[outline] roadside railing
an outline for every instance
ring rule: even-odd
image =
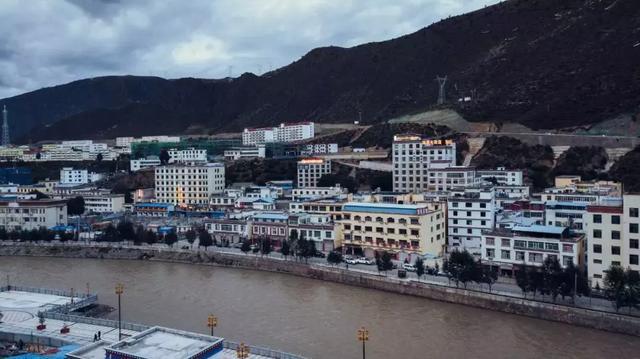
[[[114,320],[81,316],[77,315],[73,315],[49,311],[44,311],[44,317],[48,319],[59,320],[65,322],[71,322],[94,325],[107,327],[118,328],[118,321]],[[150,326],[134,323],[122,322],[122,329],[134,331],[141,332],[150,328]]]
[[[307,359],[301,356],[289,353],[273,350],[272,349],[249,345],[249,351],[251,354],[263,356],[270,358],[279,359]],[[223,345],[225,349],[237,350],[239,344],[233,341],[229,341],[225,339]]]

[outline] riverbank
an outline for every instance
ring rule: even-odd
[[[375,275],[316,265],[307,265],[302,263],[272,258],[205,251],[174,250],[144,247],[113,247],[49,244],[45,246],[21,243],[23,244],[0,244],[0,256],[22,256],[135,260],[144,258],[148,260],[234,267],[290,274],[302,277],[327,281],[448,302],[519,315],[619,333],[640,336],[640,318],[632,317],[599,311],[541,302],[501,295],[485,293],[414,281],[382,277]]]

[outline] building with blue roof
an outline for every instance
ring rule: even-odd
[[[342,218],[339,222],[338,235],[336,246],[343,246],[347,254],[360,255],[372,258],[378,253],[387,252],[391,254],[394,259],[414,261],[419,257],[438,257],[443,255],[446,242],[446,236],[444,204],[439,202],[414,204],[374,203],[364,202],[346,202],[342,210]]]

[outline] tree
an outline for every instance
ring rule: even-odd
[[[190,229],[186,231],[185,236],[185,237],[190,245],[191,249],[193,248],[193,244],[195,241],[197,233],[192,229]]]
[[[280,251],[283,256],[284,256],[285,260],[290,254],[290,250],[291,248],[288,240],[283,240],[282,243]]]
[[[260,245],[261,254],[263,255],[267,255],[267,256],[272,252],[273,248],[272,240],[269,237],[265,236],[261,238]]]
[[[96,162],[100,162],[103,160],[103,156],[102,153],[98,153],[96,157]]]
[[[300,258],[304,258],[306,263],[307,261],[308,263],[309,251],[309,244],[307,240],[303,234],[302,233],[296,243],[297,244],[296,249],[296,255]]]
[[[342,254],[339,252],[335,251],[331,251],[327,256],[327,261],[329,264],[336,265],[340,264],[342,261]]]
[[[381,255],[377,255],[376,262],[377,267],[379,272],[381,271],[386,273],[389,270],[393,269],[393,264],[391,260],[391,256],[388,252],[384,251]]]
[[[213,245],[213,240],[211,235],[208,231],[204,230],[201,230],[199,234],[199,246],[201,246],[205,247],[205,252],[209,246]]]
[[[482,267],[481,268],[481,275],[480,282],[488,285],[490,293],[492,290],[492,285],[497,281],[498,277],[498,268],[493,266],[484,266],[480,263],[477,264]]]
[[[167,165],[169,162],[171,158],[171,157],[166,149],[162,149],[159,156],[160,161],[161,165]]]
[[[480,277],[479,272],[480,272],[473,256],[465,249],[464,251],[455,250],[451,252],[447,261],[445,270],[450,278],[455,281],[457,288],[462,281],[465,290],[468,282],[476,280]]]
[[[249,251],[251,251],[251,246],[249,241],[248,240],[244,240],[241,246],[240,250],[246,254],[248,254]]]
[[[85,202],[83,197],[81,196],[76,196],[78,197],[70,198],[67,202],[67,211],[68,215],[82,215],[85,211]]]
[[[529,278],[528,271],[527,267],[523,265],[516,270],[515,275],[516,282],[518,286],[522,291],[525,298],[527,293],[529,289]]]
[[[298,259],[298,240],[299,240],[298,236],[298,232],[296,229],[292,229],[289,235],[290,252],[293,255]]]
[[[613,265],[606,271],[606,275],[604,280],[606,297],[613,302],[616,311],[625,306],[629,307],[638,308],[640,303],[640,276],[637,272],[630,269],[624,270],[621,266]]]
[[[143,226],[141,225],[137,225],[135,231],[135,236],[133,240],[135,246],[136,245],[141,245],[144,241],[145,230]]]
[[[134,241],[136,234],[134,228],[133,223],[125,220],[118,223],[117,227],[117,231],[119,236],[121,240],[130,241]]]
[[[564,277],[562,268],[556,256],[547,256],[544,261],[542,267],[542,272],[543,282],[541,288],[541,292],[544,296],[546,293],[551,295],[554,302],[556,301],[557,297],[561,292],[563,285],[563,277]],[[570,282],[573,283],[573,280]],[[571,287],[573,286],[571,283]]]
[[[421,278],[423,274],[424,276],[425,270],[424,262],[422,258],[418,257],[415,261],[414,265],[416,269],[416,273],[419,279],[420,278]]]
[[[119,241],[119,236],[118,232],[116,228],[113,224],[109,224],[102,232],[102,235],[100,239],[101,241],[110,242],[114,242]]]
[[[165,235],[164,240],[167,245],[172,248],[173,246],[178,240],[177,234],[173,231],[170,231]]]
[[[3,227],[1,228],[0,229],[0,240],[2,240],[3,241],[8,239],[9,238],[8,233],[4,227]]]
[[[529,266],[527,267],[528,285],[528,291],[532,292],[534,296],[539,292],[543,292],[544,281],[544,277],[542,271],[535,267]]]
[[[147,230],[144,234],[144,242],[151,245],[157,242],[157,237],[156,233],[151,230]]]

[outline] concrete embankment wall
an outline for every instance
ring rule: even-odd
[[[622,315],[535,301],[512,297],[397,279],[380,277],[376,275],[319,266],[311,266],[293,261],[285,261],[248,255],[241,255],[213,252],[198,252],[151,249],[147,248],[89,247],[68,246],[2,245],[0,249],[0,256],[41,256],[75,258],[118,259],[138,259],[152,257],[148,260],[236,267],[283,273],[309,278],[380,290],[395,293],[409,295],[503,312],[619,333],[640,336],[640,318],[631,317]]]

